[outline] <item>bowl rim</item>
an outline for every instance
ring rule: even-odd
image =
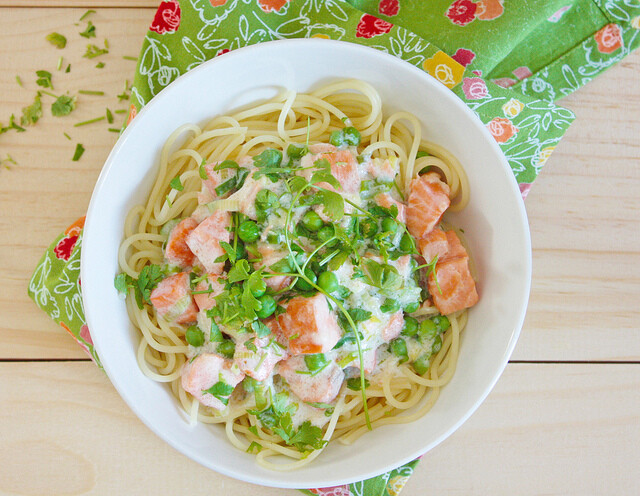
[[[269,41],[240,48],[224,55],[206,61],[179,77],[163,89],[142,108],[121,135],[106,159],[95,185],[87,212],[83,235],[83,248],[81,254],[81,280],[86,281],[92,277],[87,268],[87,260],[98,231],[92,221],[98,205],[96,199],[106,182],[110,171],[133,130],[137,128],[149,111],[171,97],[174,90],[195,74],[208,70],[231,57],[272,50],[274,46],[299,46],[303,48],[314,45],[333,46],[338,52],[346,50],[384,59],[387,64],[400,64],[404,70],[412,71],[428,85],[445,88],[450,96],[451,104],[460,108],[475,124],[497,156],[503,170],[507,171],[513,192],[520,196],[519,187],[512,170],[498,144],[476,114],[459,98],[428,73],[397,57],[372,47],[336,40],[299,38]],[[354,477],[320,483],[313,481],[309,484],[305,484],[303,488],[327,487],[351,483],[371,478],[403,465],[425,454],[446,439],[468,420],[490,393],[501,376],[516,345],[524,322],[531,288],[532,262],[531,238],[527,216],[523,200],[517,203],[517,216],[522,233],[526,258],[522,262],[526,278],[519,304],[520,311],[508,344],[493,376],[477,399],[459,420],[428,444],[396,461],[383,471],[366,469]],[[120,396],[134,413],[150,430],[180,453],[206,467],[224,475],[246,482],[273,487],[290,488],[302,488],[299,483],[282,480],[266,480],[262,477],[236,469],[232,466],[216,465],[195,453],[188,451],[186,446],[163,433],[146,415],[136,400],[114,377],[111,361],[102,359],[102,367]],[[86,322],[90,329],[99,327],[98,323],[93,320],[91,310],[94,297],[88,290],[89,285],[82,285]],[[106,338],[104,333],[96,333],[93,337],[96,351],[100,357],[100,343]],[[285,476],[283,472],[274,472],[275,475]]]

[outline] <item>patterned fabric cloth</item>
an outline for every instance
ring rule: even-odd
[[[533,181],[574,118],[571,112],[552,103],[557,99],[572,92],[621,59],[640,44],[640,2],[636,0],[551,0],[544,2],[488,0],[214,0],[164,0],[160,4],[143,42],[135,77],[128,123],[147,102],[179,76],[207,60],[244,46],[271,40],[302,37],[329,38],[367,45],[394,55],[424,70],[453,91],[479,116],[504,152],[525,197]],[[28,291],[34,302],[70,334],[100,366],[85,320],[80,292],[80,254],[84,216],[58,237],[43,256],[31,279]],[[309,495],[342,496],[397,496],[416,465],[416,460],[378,477],[345,486],[301,491]]]

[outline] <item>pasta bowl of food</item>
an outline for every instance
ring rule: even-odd
[[[422,455],[455,431],[476,409],[495,385],[516,343],[525,314],[531,276],[531,250],[526,216],[515,178],[494,140],[476,116],[448,89],[422,71],[394,57],[366,47],[324,40],[291,40],[248,47],[209,61],[176,80],[146,105],[122,135],[105,164],[91,199],[84,233],[82,259],[82,289],[87,320],[105,371],[125,401],[142,421],[176,449],[200,463],[229,476],[263,485],[300,488],[333,486],[373,477]]]

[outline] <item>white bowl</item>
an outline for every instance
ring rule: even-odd
[[[523,321],[528,299],[531,271],[530,239],[526,215],[516,181],[503,154],[481,121],[449,90],[426,73],[397,58],[374,49],[342,42],[307,39],[271,42],[243,48],[207,62],[172,83],[143,108],[114,147],[100,175],[90,203],[84,232],[81,271],[84,306],[89,328],[107,374],[124,400],[145,424],[179,451],[200,463],[223,474],[252,483],[278,487],[305,488],[333,486],[373,477],[422,455],[449,436],[474,412],[498,380],[516,343]],[[123,221],[130,208],[145,201],[156,174],[161,147],[171,132],[184,123],[200,123],[237,107],[274,95],[277,88],[305,91],[334,79],[357,78],[370,82],[381,94],[385,111],[410,110],[421,120],[424,136],[456,154],[467,171],[471,190],[471,200],[464,212],[448,217],[465,231],[478,271],[480,302],[470,311],[468,325],[463,334],[457,371],[430,412],[414,423],[384,426],[365,435],[350,447],[332,442],[314,462],[294,472],[273,472],[257,466],[252,455],[234,449],[219,426],[202,425],[192,426],[165,384],[156,383],[143,375],[136,364],[136,348],[140,338],[112,284],[118,270],[117,251],[123,237]]]

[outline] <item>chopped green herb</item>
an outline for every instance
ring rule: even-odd
[[[346,384],[347,388],[352,390],[355,391],[360,391],[361,389],[361,381],[359,377],[353,377],[355,378],[351,378],[347,379]],[[367,388],[370,384],[369,380],[365,379],[365,388]]]
[[[199,175],[202,180],[206,180],[208,179],[208,175],[205,168],[206,160],[204,159],[203,158],[202,162],[199,167]]]
[[[21,87],[24,87],[23,84],[22,80],[21,80],[20,76],[17,75],[15,76],[17,84]]]
[[[73,156],[72,161],[78,161],[81,157],[83,154],[85,150],[82,144],[78,143],[76,146],[76,148]]]
[[[127,113],[127,110],[121,109],[119,109],[114,112],[117,114],[123,114]]]
[[[82,56],[85,58],[92,59],[99,56],[109,53],[106,41],[105,39],[105,48],[102,49],[97,47],[96,45],[92,44],[87,45],[86,53]]]
[[[95,33],[96,29],[92,22],[90,21],[89,20],[86,28],[83,32],[79,32],[80,36],[84,37],[88,39],[91,38],[96,37]]]
[[[89,10],[88,10],[80,17],[79,21],[82,21],[90,15],[96,13],[96,11],[91,9]]]
[[[61,70],[63,59],[62,55],[61,57],[59,57],[56,69],[59,71],[60,70]]]
[[[112,112],[107,107],[106,112],[106,117],[109,124],[111,124],[114,122],[114,118]]]
[[[170,187],[178,191],[183,191],[184,187],[181,181],[179,176],[176,176],[170,183]]]
[[[28,125],[32,125],[36,123],[42,115],[42,108],[40,95],[36,94],[33,104],[22,109],[21,125],[25,126]]]
[[[109,132],[118,133],[120,132],[120,129],[118,128],[108,128],[108,130]]]
[[[72,112],[75,108],[75,103],[76,97],[71,97],[67,95],[60,95],[52,105],[51,108],[52,115],[58,117],[67,115]]]
[[[69,140],[73,139],[65,132],[62,134]]]
[[[253,452],[259,453],[262,449],[263,448],[262,445],[254,441],[252,441],[246,451],[248,453],[255,453]]]
[[[79,122],[74,124],[74,127],[78,127],[90,124],[101,121],[105,119],[105,116],[101,116],[88,120]]]
[[[52,75],[49,71],[40,70],[35,72],[38,77],[37,81],[36,79],[36,84],[44,88],[49,88],[53,89],[52,80]]]
[[[46,36],[46,40],[57,48],[61,49],[65,48],[67,42],[66,37],[58,33],[54,32],[52,32]]]
[[[233,392],[234,387],[221,381],[219,381],[208,389],[202,391],[203,394],[211,394],[219,400],[225,405],[228,405],[229,397]]]
[[[65,73],[69,73],[71,69],[71,64],[68,64],[65,70]]]
[[[18,125],[15,121],[15,117],[13,114],[10,116],[9,125],[5,126],[0,125],[0,134],[4,134],[4,133],[9,131],[10,130],[15,130],[18,132],[23,132],[27,129]]]
[[[137,57],[129,56],[128,56],[124,55],[126,56],[121,57],[126,60],[135,61],[137,62]]]
[[[103,62],[99,62],[95,67],[99,69],[103,68],[105,67],[105,63]]]
[[[78,92],[79,94],[90,95],[103,96],[105,93],[103,91],[85,90],[79,90]]]

